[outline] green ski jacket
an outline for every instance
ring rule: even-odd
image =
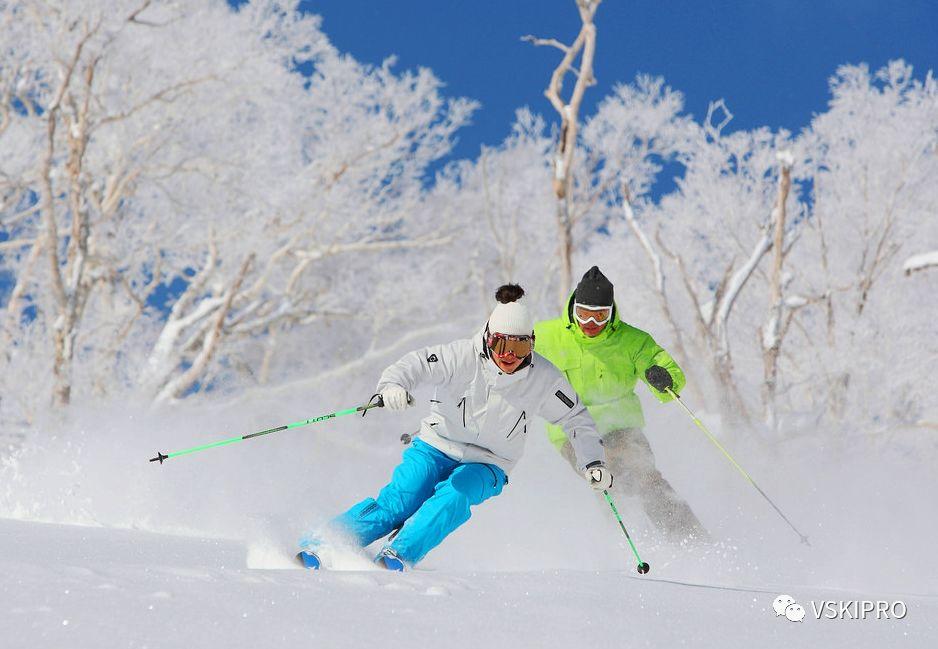
[[[593,338],[586,336],[572,317],[574,296],[571,295],[564,315],[560,318],[537,323],[535,327],[535,350],[561,370],[578,394],[592,416],[601,435],[623,428],[643,428],[644,418],[640,403],[634,389],[639,379],[646,383],[645,372],[651,366],[658,365],[666,369],[673,379],[674,391],[679,394],[687,382],[682,370],[668,353],[654,341],[649,334],[620,320],[617,307],[613,311],[613,317],[600,334]],[[560,449],[567,438],[559,427],[548,425],[547,432],[552,443]],[[648,386],[653,394],[662,402],[670,401],[673,397]]]

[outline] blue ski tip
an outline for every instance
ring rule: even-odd
[[[305,568],[315,570],[320,569],[321,565],[319,557],[314,553],[308,550],[305,550],[298,553],[296,556],[297,561]]]

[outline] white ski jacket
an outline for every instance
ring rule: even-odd
[[[457,461],[495,464],[508,473],[523,455],[528,423],[535,415],[562,427],[572,444],[580,470],[593,461],[604,461],[604,452],[594,421],[565,377],[548,360],[533,352],[530,364],[510,374],[502,373],[485,352],[481,333],[471,339],[463,339],[410,352],[383,371],[377,387],[378,393],[389,384],[396,384],[411,392],[419,385],[429,383],[436,387],[429,414],[421,421],[420,438]]]

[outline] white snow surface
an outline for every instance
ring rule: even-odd
[[[699,403],[698,412],[764,490],[811,539],[807,547],[678,409],[644,399],[649,421],[648,434],[662,471],[687,498],[715,538],[712,545],[680,548],[660,540],[634,500],[623,497],[618,506],[650,573],[642,577],[608,506],[564,463],[533,425],[526,454],[502,495],[476,508],[472,519],[408,574],[375,570],[364,552],[341,555],[336,570],[312,573],[291,563],[300,534],[383,486],[400,457],[399,434],[414,429],[423,409],[343,418],[166,461],[163,466],[146,461],[158,451],[171,451],[309,417],[353,404],[370,389],[371,376],[355,381],[330,379],[328,386],[256,391],[227,402],[203,400],[151,413],[133,403],[79,411],[68,425],[45,425],[18,451],[3,454],[0,472],[0,644],[4,649],[46,647],[386,647],[669,647],[934,647],[938,641],[938,564],[932,543],[936,533],[934,443],[900,433],[879,438],[857,433],[793,432],[781,440],[723,431],[718,420]],[[903,620],[817,620],[812,601],[903,600],[909,611]],[[772,601],[784,592],[808,611],[803,623],[775,616]]]
[[[715,570],[708,583],[663,576],[640,576],[627,569],[583,570],[544,568],[514,571],[437,565],[437,570],[399,574],[373,570],[311,572],[298,569],[251,568],[242,542],[122,530],[1,521],[0,534],[3,544],[0,629],[4,647],[396,647],[433,646],[460,647],[621,647],[803,647],[927,647],[934,639],[938,605],[934,597],[903,596],[910,610],[906,620],[818,621],[812,614],[800,624],[776,616],[771,605],[778,592],[793,592],[798,601],[864,597],[871,593],[804,585],[763,583],[756,579],[728,578]],[[263,548],[273,559],[283,551],[274,545]]]

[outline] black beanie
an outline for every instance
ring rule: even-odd
[[[596,306],[613,306],[613,285],[600,270],[597,266],[593,266],[584,274],[575,291],[575,302],[582,304]]]

